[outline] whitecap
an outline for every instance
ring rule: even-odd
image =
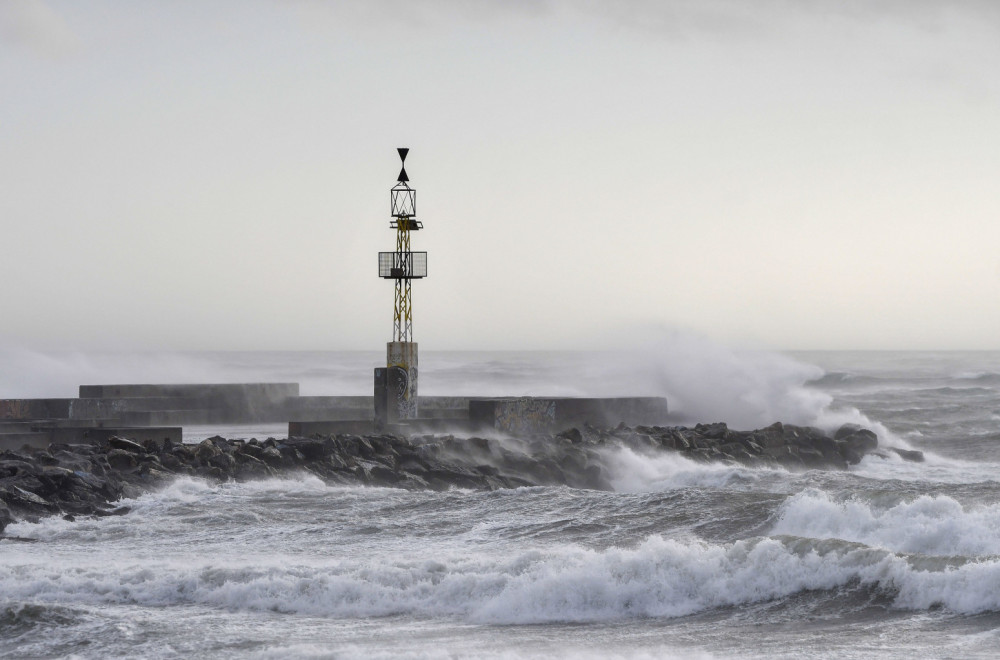
[[[887,507],[881,507],[858,498],[835,500],[826,492],[810,489],[790,497],[780,508],[777,521],[772,528],[772,534],[791,535],[821,539],[836,538],[898,552],[943,556],[992,557],[1000,555],[1000,505],[964,506],[953,498],[943,495],[925,495]]]

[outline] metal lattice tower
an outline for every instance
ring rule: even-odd
[[[416,219],[415,199],[416,191],[409,186],[409,181],[405,168],[405,160],[408,153],[408,148],[397,148],[402,165],[396,184],[390,191],[391,201],[391,215],[390,228],[396,230],[396,252],[379,252],[379,276],[385,279],[395,279],[393,342],[413,342],[411,280],[426,277],[427,270],[427,252],[412,252],[410,233],[422,228],[422,223]]]
[[[376,368],[374,373],[375,397],[375,418],[377,427],[418,418],[418,345],[413,339],[413,317],[411,291],[412,280],[427,277],[427,252],[411,252],[411,232],[422,229],[422,224],[415,219],[415,190],[409,186],[404,163],[409,149],[399,148],[398,152],[403,165],[391,192],[391,227],[396,233],[396,251],[379,253],[379,277],[395,280],[393,341],[387,343],[386,368]]]
[[[411,341],[412,333],[412,313],[411,280],[406,277],[395,278],[393,341],[406,342]],[[397,223],[395,262],[409,265],[405,255],[410,254],[410,232],[403,223]]]

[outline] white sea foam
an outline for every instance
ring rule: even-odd
[[[261,522],[261,517],[248,503],[270,501],[274,507],[279,500],[289,501],[288,506],[298,506],[336,493],[338,500],[345,504],[357,498],[378,497],[383,489],[361,486],[329,486],[313,474],[302,473],[258,481],[215,483],[186,476],[177,476],[160,489],[114,502],[130,509],[129,515],[98,518],[82,517],[71,523],[58,516],[46,516],[35,522],[22,520],[11,524],[5,530],[7,534],[45,541],[66,541],[86,543],[112,543],[136,538],[136,530],[149,525],[150,542],[154,542],[162,536],[179,536],[189,532],[192,518],[197,519],[199,526],[207,526],[205,534],[212,535],[211,525],[234,525],[234,529],[247,532],[248,526]]]
[[[604,453],[610,481],[616,492],[651,492],[700,486],[723,487],[735,484],[750,484],[758,480],[761,472],[774,471],[715,463],[698,463],[674,452],[663,452],[650,455],[640,454],[628,448],[618,448]]]
[[[277,646],[249,655],[255,660],[286,660],[290,658],[344,660],[453,660],[457,658],[471,657],[490,660],[522,660],[528,658],[544,658],[548,660],[660,660],[667,658],[674,660],[712,660],[715,656],[703,651],[662,646],[651,649],[611,649],[593,645],[586,648],[561,642],[556,648],[551,643],[540,648],[495,649],[484,648],[482,640],[476,637],[451,641],[447,648],[435,647],[414,648],[412,644],[393,644],[381,639],[375,647],[357,644],[338,646],[334,653],[328,645],[299,643]]]
[[[853,474],[874,479],[946,484],[997,482],[1000,467],[997,463],[980,461],[971,461],[949,458],[924,450],[924,462],[913,462],[905,460],[893,453],[875,455],[871,453],[862,459],[861,463],[850,468]],[[896,441],[895,446],[909,449],[910,445]]]
[[[1000,555],[1000,505],[964,506],[949,496],[921,496],[913,500],[883,507],[857,499],[838,501],[823,491],[809,489],[793,496],[781,507],[778,520],[771,531],[775,534],[792,535],[821,539],[836,538],[900,552],[942,556],[993,557]]]
[[[195,604],[230,610],[276,611],[335,618],[346,618],[410,614],[455,617],[471,622],[498,624],[604,621],[632,617],[675,617],[716,608],[772,600],[807,590],[829,590],[856,583],[885,590],[900,608],[924,609],[937,605],[962,613],[1000,610],[1000,558],[985,559],[955,567],[919,568],[893,552],[839,542],[832,544],[767,539],[722,545],[679,541],[653,536],[635,548],[597,551],[575,546],[498,555],[465,550],[428,559],[407,560],[400,557],[327,558],[304,564],[295,557],[241,559],[237,556],[134,562],[115,561],[112,551],[100,559],[76,557],[72,562],[17,551],[0,566],[0,592],[13,601],[161,606]]]

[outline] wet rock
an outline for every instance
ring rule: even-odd
[[[43,466],[37,474],[38,480],[42,483],[43,492],[46,496],[59,491],[70,484],[71,482],[76,480],[75,474],[70,470],[56,466]]]
[[[878,447],[878,442],[877,437],[872,431],[865,429],[860,429],[838,439],[839,442],[843,443],[845,450],[862,456]]]
[[[396,447],[405,448],[406,441],[402,438],[394,438],[391,436],[376,436],[367,438],[368,443],[370,444],[375,455],[381,457],[395,457],[397,454]]]
[[[369,469],[368,475],[371,482],[386,485],[391,485],[397,483],[403,478],[401,473],[381,465],[376,464]]]
[[[126,451],[138,454],[144,454],[148,452],[145,447],[133,441],[116,436],[111,436],[108,440],[109,447]]]
[[[239,449],[239,453],[259,459],[260,459],[264,448],[254,438],[254,440],[246,444]]]
[[[31,475],[36,474],[37,467],[26,461],[13,459],[0,460],[0,478],[11,477],[21,475]]]
[[[363,437],[359,437],[357,440],[357,447],[358,455],[369,460],[375,458],[377,452],[376,452],[367,438]]]
[[[719,446],[719,451],[727,457],[741,463],[747,463],[753,460],[754,454],[750,453],[744,445],[738,442],[732,442]]]
[[[117,470],[127,470],[137,466],[136,456],[132,452],[119,449],[111,449],[106,455],[107,462],[110,467]]]
[[[177,457],[171,453],[166,453],[159,457],[162,466],[172,472],[183,471],[183,465]]]
[[[806,446],[798,448],[797,453],[798,457],[807,468],[822,468],[829,464],[822,452],[815,448]]]
[[[213,442],[213,438],[209,438],[198,444],[194,450],[195,455],[201,463],[207,464],[213,458],[222,454],[222,450]]]
[[[492,489],[539,485],[563,485],[575,488],[612,489],[606,466],[609,452],[628,450],[641,457],[671,452],[695,461],[780,466],[790,469],[842,469],[878,448],[876,435],[855,425],[842,427],[832,438],[813,428],[778,424],[753,431],[736,431],[720,423],[683,427],[634,427],[597,428],[588,424],[553,435],[535,435],[518,439],[458,438],[452,435],[412,437],[339,435],[324,437],[232,441],[216,436],[193,446],[151,442],[141,445],[125,439],[110,441],[103,446],[54,444],[46,451],[0,452],[0,529],[14,520],[56,514],[73,516],[110,515],[110,503],[125,497],[135,497],[184,473],[219,482],[266,478],[287,470],[311,472],[328,483],[377,485],[413,489]],[[921,460],[920,452],[893,450],[907,460]]]
[[[346,470],[355,467],[353,457],[344,457],[334,453],[325,458],[325,462],[329,465],[331,470]]]
[[[452,487],[471,489],[482,489],[486,482],[483,475],[473,469],[455,465],[447,466],[442,466],[426,471],[422,477],[434,488],[440,490],[446,490]]]
[[[803,468],[804,464],[799,454],[799,450],[795,447],[786,445],[780,446],[770,446],[765,448],[763,452],[763,456],[772,458],[776,463],[782,467],[796,469]]]
[[[177,445],[172,448],[169,453],[183,463],[190,464],[196,457],[194,449],[190,446],[182,445]]]
[[[397,487],[412,490],[423,490],[432,489],[429,483],[419,475],[404,471],[405,472],[400,472],[400,479],[394,485]]]
[[[576,444],[583,442],[583,436],[580,430],[574,427],[561,432],[556,437],[564,438],[570,441],[571,443]]]
[[[768,427],[752,432],[752,436],[755,442],[765,448],[782,446],[786,444],[785,430],[782,423],[777,422]]]
[[[289,438],[285,444],[295,450],[306,460],[314,461],[323,459],[329,452],[322,440],[303,438]]]
[[[695,426],[694,431],[707,439],[714,440],[721,440],[726,438],[729,432],[727,425],[721,422],[709,424],[699,424]]]
[[[146,468],[140,471],[140,475],[145,481],[155,483],[164,483],[170,480],[174,475],[170,473],[152,468]]]
[[[4,502],[0,501],[0,534],[1,536],[5,528],[15,520],[9,508]]]
[[[672,428],[668,433],[662,436],[661,446],[678,450],[686,450],[692,448],[692,442],[682,433]]]
[[[833,436],[835,440],[842,440],[849,436],[863,429],[860,425],[852,423],[848,423],[843,425],[837,430]]]
[[[279,467],[283,461],[283,457],[280,451],[275,447],[268,446],[264,448],[261,453],[260,459],[272,467]]]
[[[266,478],[274,475],[275,471],[263,461],[248,455],[247,454],[233,472],[233,477],[239,481],[245,481]]]
[[[208,465],[222,470],[224,474],[228,475],[232,474],[233,470],[237,465],[236,459],[228,453],[223,452],[212,457],[207,461]]]
[[[609,481],[602,466],[598,464],[591,464],[586,467],[583,472],[583,487],[594,490],[613,490]]]
[[[925,458],[923,452],[916,450],[909,450],[893,447],[887,447],[886,449],[896,454],[906,461],[915,462],[924,462]]]
[[[8,505],[23,506],[33,510],[39,508],[47,510],[52,507],[51,503],[34,492],[27,490],[16,485],[11,485],[2,492],[0,496]],[[40,491],[40,483],[38,488]]]

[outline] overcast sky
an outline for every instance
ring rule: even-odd
[[[398,171],[397,146],[411,148],[407,166],[425,229],[413,236],[413,249],[429,251],[429,278],[414,283],[414,336],[423,349],[610,347],[644,327],[680,328],[732,343],[786,349],[999,349],[1000,340],[1000,2],[905,0],[417,1],[121,1],[0,0],[0,345],[40,349],[378,349],[392,337],[392,284],[377,278],[376,252],[393,249],[388,193]]]

